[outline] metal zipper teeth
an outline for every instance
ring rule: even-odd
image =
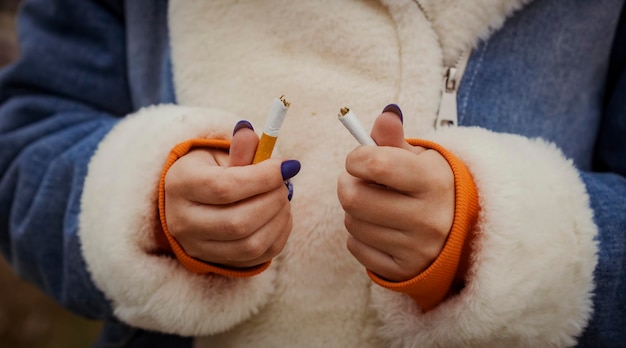
[[[440,102],[434,127],[437,129],[443,127],[453,127],[458,125],[457,95],[460,83],[468,63],[471,51],[461,52],[454,65],[446,68],[442,86]]]
[[[458,126],[458,112],[456,99],[460,82],[464,74],[471,52],[471,50],[460,53],[453,65],[444,67],[443,85],[442,83],[440,102],[434,127],[437,129],[443,127]],[[426,9],[419,0],[413,0],[428,21],[433,24],[432,16]]]

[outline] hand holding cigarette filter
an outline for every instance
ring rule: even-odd
[[[270,158],[278,136],[279,131],[281,127],[290,104],[289,102],[285,100],[284,96],[274,99],[271,109],[262,134],[253,160],[253,165],[269,158]]]

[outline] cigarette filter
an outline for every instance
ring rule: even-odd
[[[262,134],[253,161],[254,164],[270,158],[278,136],[279,131],[281,127],[290,104],[289,102],[285,100],[284,96],[274,99],[274,100],[271,108]]]
[[[378,146],[375,142],[366,131],[354,113],[349,108],[345,107],[339,111],[338,118],[341,122],[361,145],[374,146]]]

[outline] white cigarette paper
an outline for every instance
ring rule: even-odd
[[[358,119],[354,113],[348,108],[342,108],[338,115],[338,119],[361,145],[372,146],[378,146],[375,142],[365,130],[363,126]]]
[[[284,95],[279,98],[275,98],[271,107],[263,132],[268,135],[273,137],[277,137],[280,129],[285,118],[288,109],[290,104],[284,99]]]

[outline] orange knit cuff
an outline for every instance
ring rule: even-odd
[[[466,269],[466,265],[460,265],[462,253],[468,252],[465,245],[468,234],[475,223],[478,215],[479,207],[477,190],[470,172],[458,158],[441,146],[433,142],[419,139],[406,139],[412,146],[420,146],[437,151],[447,160],[454,174],[455,196],[455,207],[453,224],[444,247],[433,263],[424,271],[412,279],[401,282],[392,282],[385,280],[368,270],[368,274],[374,282],[388,289],[405,293],[412,297],[423,310],[427,311],[437,306],[448,294],[459,268]],[[463,262],[468,262],[465,256]]]
[[[187,269],[192,272],[200,274],[216,274],[231,277],[250,277],[260,273],[268,268],[271,262],[270,260],[258,266],[242,269],[233,269],[217,266],[197,259],[187,255],[182,247],[178,242],[170,233],[167,226],[165,215],[165,179],[167,172],[174,162],[194,148],[212,148],[228,150],[230,146],[230,141],[217,139],[191,139],[175,146],[170,152],[161,173],[159,185],[159,199],[158,203],[159,213],[162,229],[170,245],[174,254],[181,264]]]

